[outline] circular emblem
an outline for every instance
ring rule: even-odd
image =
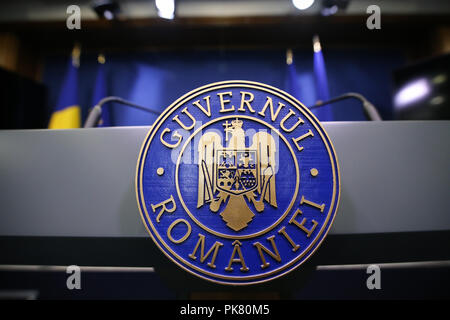
[[[137,164],[136,179],[137,199],[143,221],[153,240],[164,253],[179,266],[201,278],[220,283],[236,285],[257,283],[274,279],[296,268],[311,256],[324,239],[334,220],[339,200],[340,184],[337,158],[330,140],[322,126],[310,111],[289,94],[268,85],[246,81],[225,81],[204,86],[185,95],[169,106],[155,122],[143,143]]]

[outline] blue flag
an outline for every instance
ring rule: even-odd
[[[292,53],[291,51],[288,51],[287,56],[287,71],[286,69],[287,74],[286,83],[286,91],[300,101],[302,101],[300,95],[300,90],[299,85],[297,79],[297,73]]]
[[[315,81],[317,100],[325,101],[330,99],[326,69],[323,55],[320,43],[318,37],[314,37],[314,71]],[[332,105],[327,105],[318,108],[313,111],[317,118],[321,121],[332,121],[333,119]]]
[[[104,66],[104,61],[99,63],[98,68],[95,85],[93,93],[92,102],[93,107],[103,98],[107,97],[107,90],[105,73]],[[111,126],[110,116],[108,106],[104,105],[103,104],[101,118],[98,126],[101,127]]]
[[[297,66],[294,59],[292,51],[288,49],[286,57],[286,70],[285,87],[285,91],[289,93],[297,99],[304,105],[307,107],[315,104],[316,100],[316,93],[314,79],[313,74],[309,70],[305,70],[302,72],[298,72]]]

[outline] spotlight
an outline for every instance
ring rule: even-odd
[[[158,16],[162,18],[171,20],[174,19],[175,15],[175,0],[155,0],[155,2],[158,12]]]
[[[330,16],[335,14],[336,12],[337,14],[338,9],[337,5],[334,5],[330,7],[325,7],[321,10],[321,14],[324,16]]]
[[[335,14],[340,10],[345,10],[348,6],[350,0],[324,0],[322,1],[322,5],[321,14],[324,16],[330,16]]]
[[[97,14],[100,19],[112,20],[116,18],[118,13],[119,13],[120,9],[118,2],[110,0],[97,0],[92,2],[92,7]]]
[[[431,93],[432,89],[429,82],[427,78],[420,78],[405,84],[394,96],[394,104],[397,109],[404,108],[425,98]]]
[[[314,2],[314,0],[292,0],[293,5],[298,9],[301,10],[305,10],[312,6]]]
[[[314,35],[313,38],[313,48],[315,53],[317,53],[321,51],[322,50],[320,40],[318,35]]]

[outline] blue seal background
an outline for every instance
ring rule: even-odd
[[[307,259],[322,241],[330,227],[335,215],[339,198],[339,180],[338,163],[331,144],[325,132],[313,115],[289,95],[277,89],[265,85],[242,81],[230,81],[210,85],[194,90],[178,100],[165,111],[155,123],[144,142],[138,162],[136,184],[139,205],[143,220],[153,239],[164,253],[180,266],[197,275],[212,281],[230,284],[247,284],[270,280],[294,269]],[[226,271],[234,246],[235,239],[220,237],[205,230],[191,219],[183,207],[176,189],[175,163],[181,150],[188,138],[199,126],[185,133],[173,119],[176,114],[185,125],[191,125],[191,120],[181,112],[186,107],[199,123],[204,124],[220,117],[228,117],[228,121],[240,116],[250,116],[263,121],[276,128],[289,142],[297,160],[299,168],[299,189],[292,208],[283,221],[267,233],[247,239],[239,239],[246,265],[250,269],[246,272],[240,272],[241,263],[232,263],[233,272]],[[287,207],[294,193],[296,176],[291,153],[283,140],[279,138],[279,169],[276,175],[276,188],[278,208],[273,208],[266,202],[264,212],[258,214],[250,204],[249,206],[256,215],[245,230],[236,232],[227,227],[219,214],[223,209],[216,213],[211,212],[207,204],[196,210],[198,183],[198,164],[186,161],[179,165],[179,178],[180,192],[186,205],[201,223],[218,232],[230,235],[243,235],[264,230],[279,218]],[[199,239],[199,233],[205,236],[205,254],[217,240],[224,245],[219,249],[215,264],[217,268],[213,269],[206,264],[211,260],[212,254],[201,264],[199,257],[200,250],[196,251],[197,260],[189,259]],[[192,229],[190,236],[181,244],[172,243],[167,236],[167,230],[172,222],[181,218],[189,221]],[[262,262],[254,243],[259,242],[273,252],[271,243],[266,239],[275,234],[275,241],[282,260],[278,262],[265,253],[265,260],[270,263],[269,267],[261,269]],[[177,207],[176,212],[163,214],[159,223],[155,222],[159,208],[153,213],[151,206],[167,200],[171,195],[174,199]],[[304,227],[312,227],[312,218],[319,223],[310,238],[296,226],[288,223],[299,207],[303,214],[297,216],[296,220],[300,222],[304,218],[308,219]],[[279,101],[285,105],[274,123],[270,118],[270,107],[265,111],[265,118],[257,113],[264,107],[267,96],[272,97],[275,111]],[[164,136],[168,143],[175,143],[176,139],[170,141],[170,137],[176,130],[183,134],[183,141],[174,151],[161,144],[160,135],[166,127],[172,131]],[[256,111],[253,115],[246,107],[246,113],[237,111],[240,105],[241,97],[240,91],[252,92],[255,97],[251,104]],[[305,121],[289,134],[280,129],[280,122],[291,108],[297,113],[284,124],[289,128],[300,117]],[[232,112],[221,113],[218,92],[232,92],[232,97],[224,96],[231,101],[226,107],[234,105],[236,110]],[[200,109],[191,104],[198,99],[204,107],[206,95],[211,97],[211,117],[207,117]],[[244,123],[243,129],[265,130],[270,133],[269,128],[256,121],[242,119]],[[304,148],[300,153],[293,143],[291,138],[296,138],[308,132],[310,129],[315,136],[306,138],[298,143]],[[284,226],[288,235],[301,247],[294,253],[291,245],[278,231]],[[304,204],[300,205],[302,194],[307,200],[326,205],[323,214],[317,208]],[[178,224],[171,233],[175,239],[181,238],[187,231],[184,224]],[[223,132],[223,121],[219,120],[202,130],[203,133],[213,129]],[[197,147],[192,143],[185,148],[186,154],[193,148],[190,156],[192,161]],[[162,176],[157,175],[156,170],[161,167],[166,171]],[[310,171],[314,167],[320,173],[313,178]],[[246,143],[247,148],[251,143],[251,136]]]

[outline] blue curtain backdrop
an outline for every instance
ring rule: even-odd
[[[161,111],[182,95],[197,87],[213,82],[228,80],[250,80],[264,83],[292,92],[287,83],[289,69],[286,67],[285,50],[218,50],[216,51],[190,51],[168,52],[163,51],[134,54],[122,54],[106,55],[105,71],[108,94],[118,96]],[[392,119],[391,96],[391,75],[393,70],[401,66],[405,59],[400,51],[384,50],[329,50],[325,48],[323,53],[327,70],[329,91],[331,97],[350,91],[362,93],[377,106],[385,119]],[[307,106],[314,104],[317,99],[313,69],[313,51],[294,51],[294,59],[297,79],[299,100]],[[82,110],[82,116],[84,120],[88,109],[92,107],[92,103],[98,67],[97,55],[84,55],[82,52],[79,73],[78,95]],[[44,72],[44,83],[49,87],[49,104],[54,105],[57,100],[68,56],[47,57]],[[151,125],[156,118],[155,115],[113,104],[109,108],[112,126]],[[333,104],[333,119],[337,121],[352,121],[365,120],[362,110],[358,102],[350,101]]]

